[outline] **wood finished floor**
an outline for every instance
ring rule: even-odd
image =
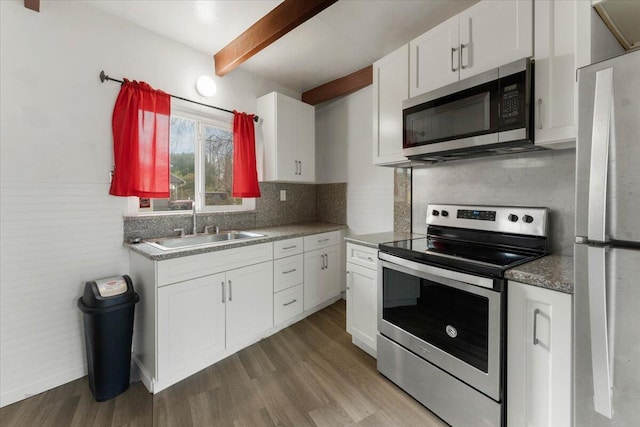
[[[377,372],[375,360],[352,344],[350,335],[345,332],[345,301],[340,301],[272,336],[237,353],[153,396],[149,394],[141,383],[133,383],[127,392],[107,402],[98,403],[94,401],[88,388],[86,377],[1,409],[0,422],[1,427],[18,426],[159,426],[235,426],[409,426],[442,427],[447,425]]]

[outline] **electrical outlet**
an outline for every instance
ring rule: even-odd
[[[286,190],[280,190],[280,201],[286,201]]]

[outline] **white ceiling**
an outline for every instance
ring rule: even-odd
[[[287,34],[242,64],[240,68],[258,74],[299,92],[305,91],[363,68],[448,18],[467,8],[479,0],[340,0],[333,5]],[[250,1],[246,0],[225,1],[169,0],[94,0],[87,3],[143,27],[213,56],[217,52],[281,2],[277,0]]]

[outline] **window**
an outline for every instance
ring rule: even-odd
[[[255,205],[254,199],[232,198],[233,160],[233,135],[230,122],[217,121],[182,112],[172,114],[170,124],[170,199],[154,199],[150,200],[140,199],[139,212],[156,212],[192,210],[192,201],[195,201],[197,210],[202,211],[228,211],[253,209]]]

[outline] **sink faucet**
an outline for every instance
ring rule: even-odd
[[[179,235],[181,238],[185,236],[184,228],[177,228],[172,231],[179,233]]]
[[[196,206],[195,201],[192,201],[192,209],[193,227],[192,234],[195,235],[197,230],[196,213]]]
[[[208,230],[214,228],[215,230],[215,234],[219,234],[220,232],[220,228],[219,226],[207,225],[206,227],[205,225],[204,232],[205,234],[209,234],[211,232]]]

